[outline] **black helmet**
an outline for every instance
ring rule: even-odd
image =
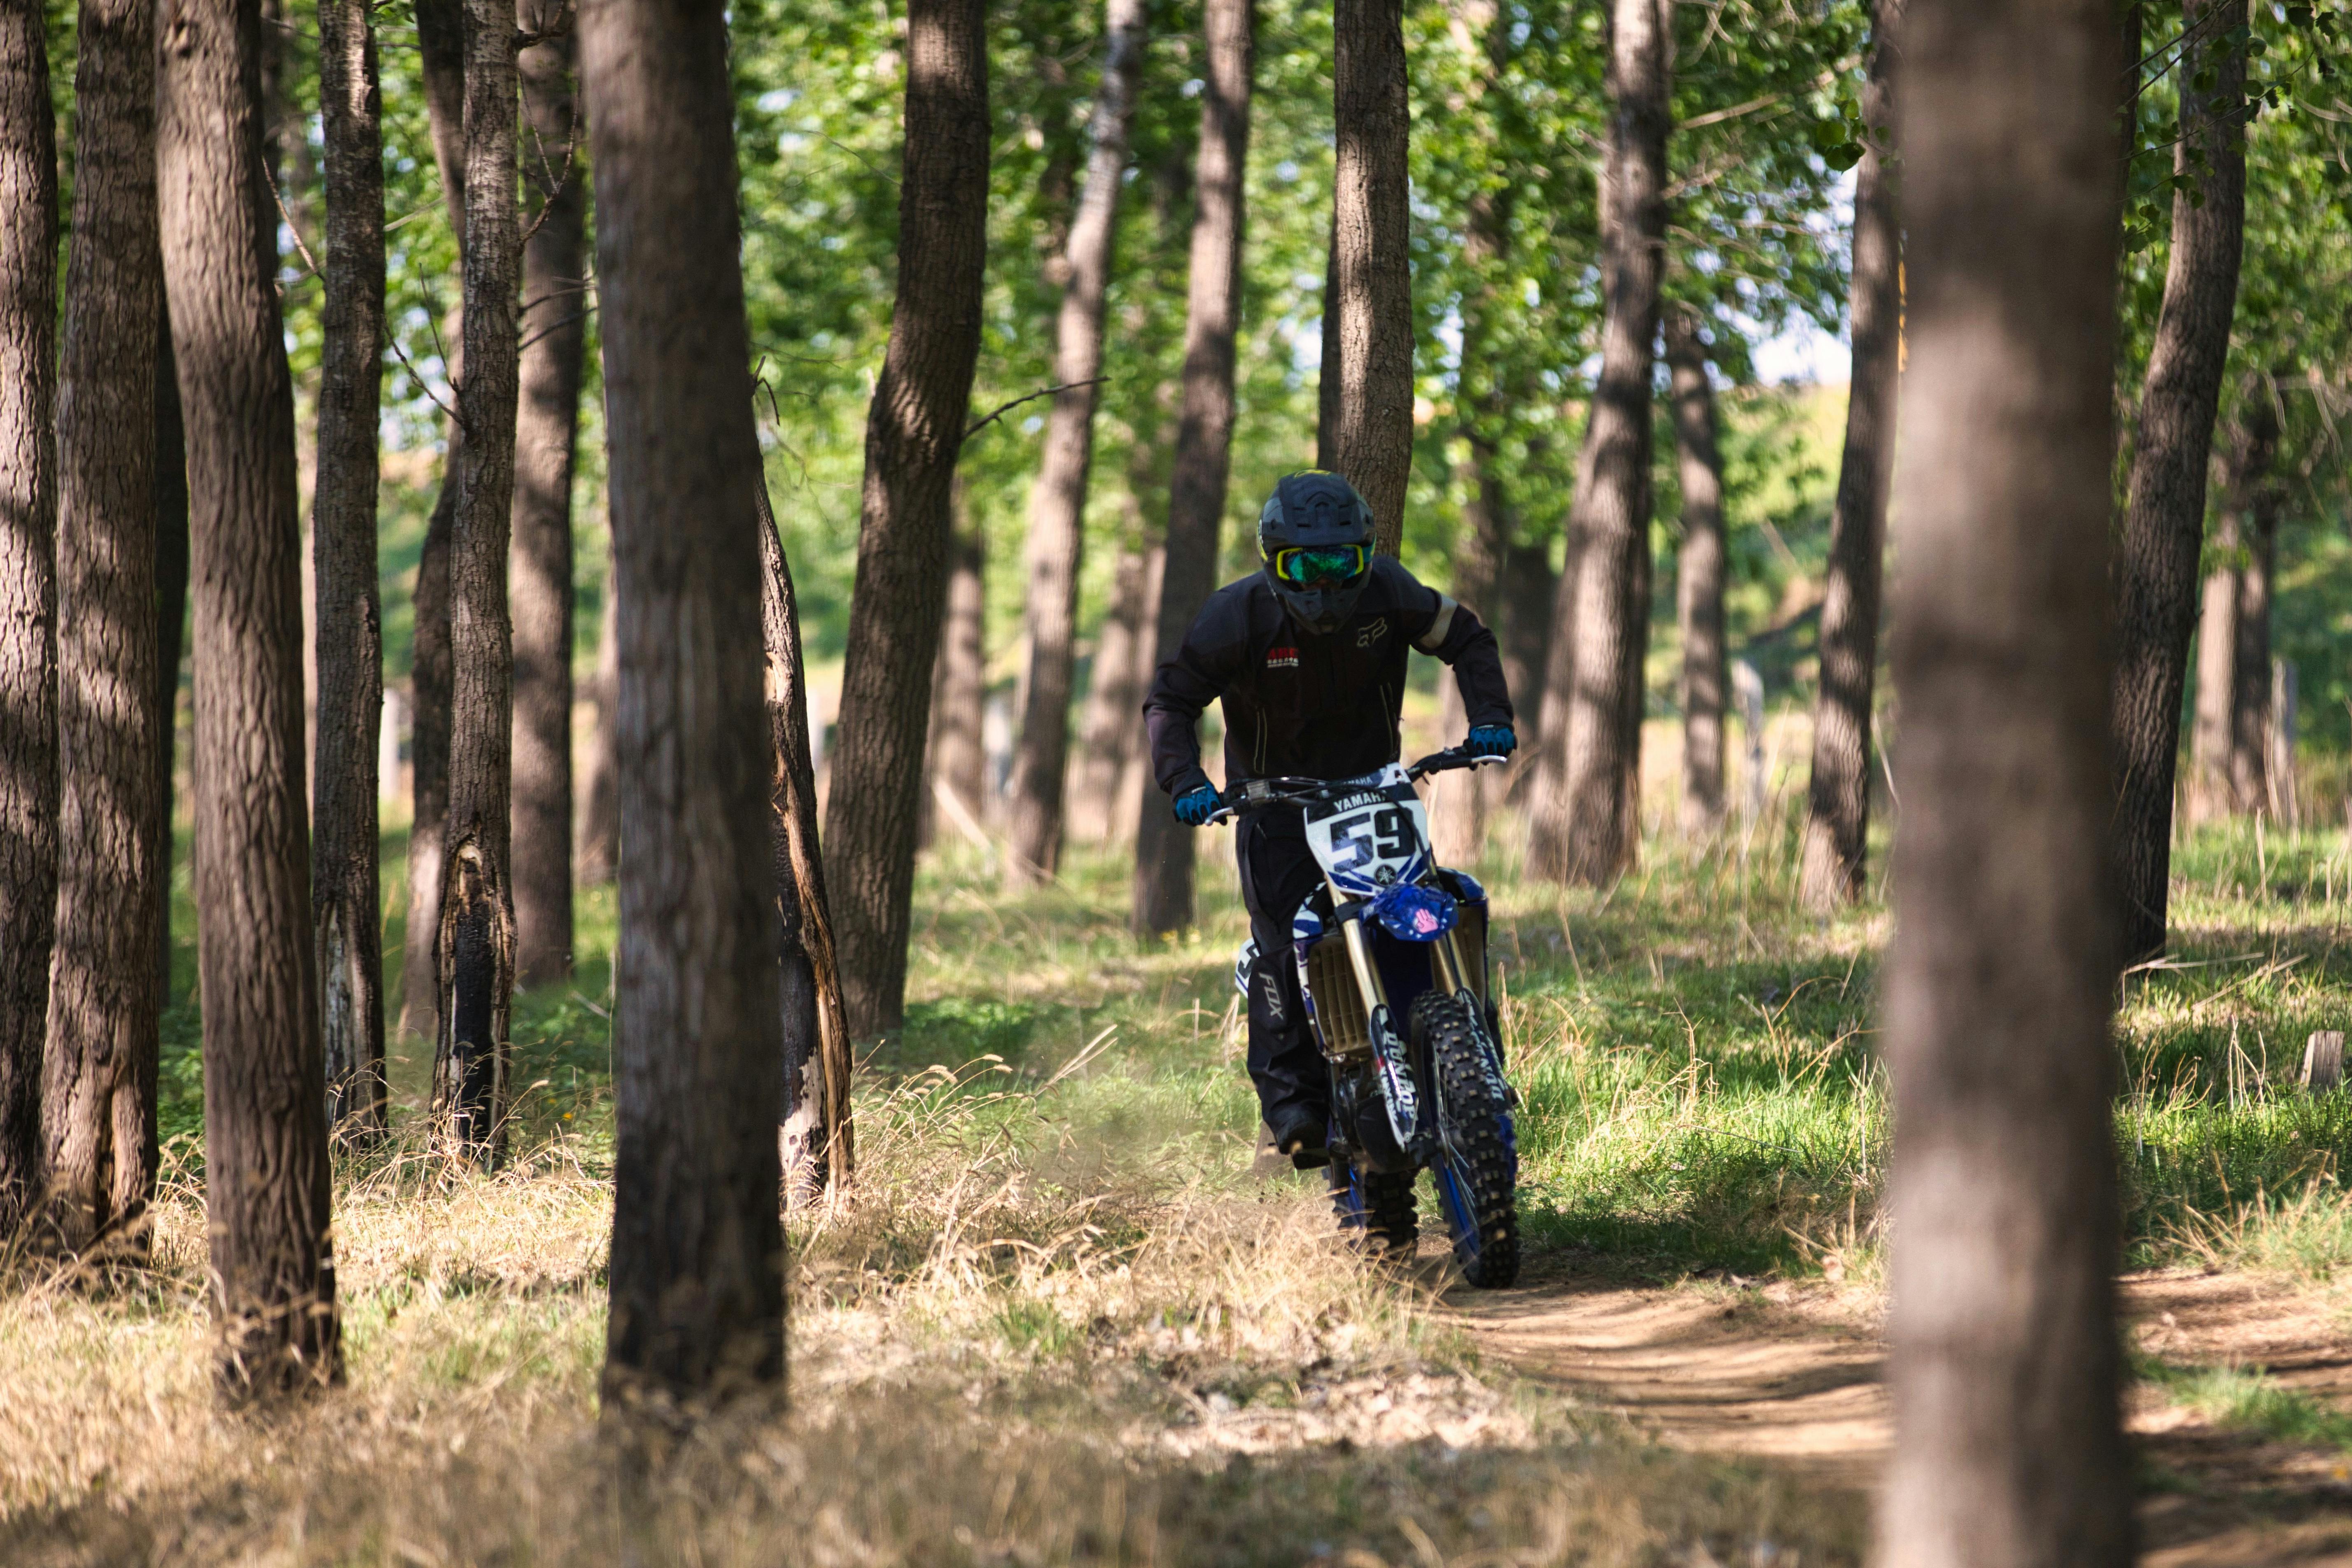
[[[1318,635],[1329,635],[1347,621],[1368,580],[1374,539],[1373,519],[1367,503],[1346,479],[1327,470],[1310,469],[1284,477],[1263,508],[1258,527],[1259,552],[1265,577],[1284,606],[1303,627]]]

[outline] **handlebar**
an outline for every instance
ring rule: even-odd
[[[1203,826],[1216,826],[1235,819],[1244,809],[1282,805],[1306,805],[1363,788],[1362,779],[1339,781],[1280,776],[1241,781],[1220,795],[1217,806]],[[1407,779],[1415,782],[1438,773],[1507,762],[1507,757],[1489,754],[1472,755],[1463,747],[1453,747],[1431,753],[1406,766]]]

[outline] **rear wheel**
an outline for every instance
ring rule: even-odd
[[[1370,1252],[1411,1255],[1418,1242],[1418,1226],[1414,1187],[1416,1173],[1387,1173],[1335,1163],[1330,1172],[1334,1210],[1343,1233],[1360,1233],[1360,1244]]]
[[[1505,1093],[1487,1058],[1472,1014],[1458,998],[1429,992],[1414,1003],[1410,1030],[1419,1060],[1427,1064],[1436,1092],[1442,1144],[1433,1173],[1464,1278],[1475,1288],[1503,1288],[1515,1282],[1520,1267],[1516,1211],[1517,1138]]]

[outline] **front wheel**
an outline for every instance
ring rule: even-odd
[[[1418,1226],[1414,1194],[1415,1171],[1390,1173],[1359,1167],[1353,1161],[1334,1161],[1329,1182],[1339,1226],[1370,1253],[1410,1258],[1417,1243]]]
[[[1514,1284],[1520,1268],[1516,1210],[1517,1152],[1515,1129],[1502,1089],[1472,1014],[1460,999],[1432,991],[1416,1001],[1411,1018],[1411,1034],[1419,1061],[1427,1064],[1435,1092],[1442,1144],[1432,1170],[1464,1278],[1474,1287],[1494,1289]]]

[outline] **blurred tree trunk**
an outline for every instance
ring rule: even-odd
[[[613,882],[616,874],[619,852],[618,787],[615,759],[618,677],[614,583],[609,565],[604,587],[593,689],[595,717],[582,787],[577,874],[579,881],[592,886]]]
[[[1724,721],[1728,687],[1724,602],[1727,559],[1716,403],[1699,313],[1687,306],[1674,306],[1664,312],[1664,340],[1671,377],[1683,538],[1677,559],[1677,612],[1681,649],[1680,695],[1684,724],[1682,825],[1695,837],[1713,835],[1724,817]]]
[[[1546,683],[1545,732],[1527,868],[1544,880],[1604,886],[1631,866],[1638,843],[1640,720],[1649,611],[1651,400],[1665,218],[1665,150],[1671,121],[1672,18],[1664,0],[1613,0],[1608,84],[1612,116],[1602,175],[1605,318],[1601,367],[1591,402],[1570,518],[1570,560],[1559,586]]]
[[[381,931],[378,749],[383,713],[381,614],[377,553],[378,450],[385,275],[382,110],[373,20],[364,0],[320,0],[321,92],[327,159],[324,334],[320,379],[317,474],[312,528],[318,670],[312,895],[331,1127],[348,1136],[373,1137],[386,1129]]]
[[[847,1185],[855,1169],[850,1094],[851,1058],[819,849],[814,772],[807,714],[806,669],[793,585],[762,476],[755,489],[761,563],[761,618],[766,676],[765,706],[773,759],[770,793],[769,830],[779,921],[778,963],[782,1041],[782,1094],[778,1113],[782,1179],[789,1193]]]
[[[464,363],[457,412],[465,432],[449,545],[451,689],[447,813],[444,823],[437,960],[439,1031],[434,1074],[434,1110],[456,1148],[478,1163],[493,1164],[502,1152],[509,1100],[509,1018],[516,961],[510,846],[512,648],[507,596],[510,518],[514,489],[518,374],[517,35],[513,0],[466,0],[466,221],[464,252]]]
[[[413,594],[411,702],[412,826],[408,852],[401,1030],[438,1043],[438,950],[444,826],[446,814],[452,685],[449,607],[450,541],[463,459],[464,429],[453,418],[447,435],[443,482],[423,541]],[[462,0],[421,0],[415,7],[429,129],[450,222],[462,259],[465,236],[464,61]],[[463,375],[463,304],[451,312],[446,341],[453,359],[446,368],[453,385]]]
[[[168,312],[159,296],[156,323],[153,500],[155,545],[157,682],[151,696],[156,707],[159,742],[154,758],[157,807],[161,824],[160,871],[154,884],[155,981],[159,1008],[169,1006],[172,999],[171,865],[174,848],[174,759],[181,668],[184,648],[189,585],[189,502],[185,444]]]
[[[1127,681],[1133,699],[1118,716],[1122,730],[1118,744],[1123,765],[1111,789],[1113,805],[1108,837],[1114,842],[1133,845],[1140,816],[1150,797],[1157,793],[1151,775],[1148,731],[1141,705],[1157,673],[1156,615],[1164,579],[1166,553],[1164,537],[1146,553],[1143,574],[1142,616],[1127,652],[1129,671]]]
[[[2169,265],[2144,385],[2116,572],[2117,648],[2113,710],[2117,798],[2111,830],[2124,918],[2122,957],[2130,963],[2162,952],[2166,937],[2174,784],[2189,641],[2197,613],[2198,574],[2211,440],[2234,310],[2242,240],[2244,201],[2243,108],[2245,67],[2245,6],[2183,0],[2191,39],[2180,61],[2181,138],[2175,150],[2176,174],[2189,178],[2192,188],[2175,192]]]
[[[847,1020],[853,1038],[867,1038],[901,1024],[928,700],[947,584],[951,480],[966,423],[981,330],[990,147],[985,7],[976,0],[909,0],[908,87],[896,304],[888,346],[869,413],[859,543],[824,839]]]
[[[1016,884],[1048,879],[1057,871],[1062,844],[1078,580],[1083,552],[1085,508],[1102,363],[1106,296],[1114,258],[1117,216],[1145,40],[1144,0],[1108,0],[1104,61],[1091,117],[1089,162],[1066,251],[1068,277],[1057,320],[1053,380],[1057,388],[1048,415],[1040,472],[1030,497],[1024,626],[1027,668],[1011,789],[1011,878]]]
[[[187,434],[197,660],[194,875],[205,1051],[204,1082],[209,1272],[221,1333],[218,1380],[231,1400],[277,1395],[340,1377],[324,1080],[310,914],[303,764],[299,534],[293,406],[274,273],[276,217],[262,173],[260,106],[256,100],[258,9],[251,0],[181,0],[159,26],[157,164],[163,254]]]
[[[984,534],[958,482],[954,500],[945,616],[936,658],[927,753],[929,789],[919,805],[926,844],[937,835],[942,806],[937,792],[948,790],[972,823],[979,823],[986,810],[987,777],[982,731],[985,689]]]
[[[1119,787],[1127,773],[1135,735],[1129,715],[1139,711],[1145,691],[1137,679],[1136,643],[1151,636],[1146,626],[1156,605],[1148,603],[1152,552],[1139,542],[1120,552],[1115,572],[1111,603],[1097,638],[1077,752],[1076,775],[1070,793],[1070,830],[1076,837],[1106,843],[1115,838],[1120,814]]]
[[[1333,406],[1329,468],[1347,478],[1370,505],[1380,550],[1393,556],[1400,549],[1413,433],[1413,338],[1411,286],[1408,153],[1409,108],[1402,0],[1337,0],[1334,16],[1334,109],[1337,135],[1332,254],[1325,308],[1326,340],[1336,324],[1339,396]]]
[[[60,1246],[79,1254],[107,1237],[142,1253],[158,1167],[156,1110],[159,1014],[149,968],[163,844],[154,793],[155,714],[153,383],[162,290],[155,181],[155,17],[152,0],[83,0],[77,32],[73,207],[57,402],[58,886],[41,1104],[49,1223]]]
[[[2276,565],[2276,511],[2272,495],[2258,489],[2241,515],[2248,553],[2238,586],[2231,715],[2231,780],[2235,807],[2240,815],[2272,814],[2275,803],[2271,751],[2273,717],[2273,679],[2272,655],[2272,613]]]
[[[1153,665],[1174,657],[1190,625],[1217,584],[1220,527],[1226,506],[1234,409],[1235,338],[1241,301],[1241,267],[1256,19],[1255,0],[1203,0],[1205,61],[1195,180],[1196,202],[1189,251],[1188,310],[1179,422],[1172,462],[1167,532],[1152,646]],[[1192,924],[1197,832],[1176,822],[1154,784],[1145,791],[1139,817],[1131,924],[1137,935],[1157,938]]]
[[[1499,799],[1524,804],[1541,760],[1548,755],[1542,726],[1547,713],[1544,686],[1552,631],[1552,613],[1559,575],[1550,565],[1550,542],[1514,540],[1507,552],[1498,602],[1500,624],[1496,629],[1507,687],[1513,694],[1521,749],[1510,767],[1497,771],[1489,786]],[[1531,464],[1540,442],[1532,437],[1528,445]]]
[[[509,571],[513,647],[512,841],[517,980],[526,987],[560,981],[572,972],[573,927],[572,740],[573,557],[572,515],[573,464],[586,334],[584,237],[586,173],[572,79],[573,40],[567,30],[520,51],[525,137],[520,153],[527,183],[540,193],[541,204],[523,249],[521,338]],[[562,5],[547,4],[523,20],[538,31],[569,22]]]
[[[611,460],[611,516],[620,610],[620,780],[625,843],[614,1026],[617,1122],[604,1410],[625,1421],[644,1396],[662,1408],[719,1400],[784,1378],[782,1260],[775,1113],[779,1063],[776,887],[769,850],[774,761],[758,662],[743,656],[761,642],[760,470],[743,297],[725,12],[719,0],[614,0],[583,9],[581,50],[598,188],[598,266]],[[911,32],[919,63],[925,36],[919,15]]]
[[[2223,489],[2213,556],[2221,564],[2205,580],[2198,637],[2198,672],[2188,807],[2192,823],[2267,808],[2267,734],[2270,700],[2270,584],[2276,522],[2267,481],[2279,435],[2274,407],[2264,378],[2255,374],[2245,378],[2223,461]]]
[[[1904,23],[1905,180],[1910,282],[1892,671],[1904,700],[1904,818],[1895,854],[1895,930],[1884,1019],[1894,1102],[1891,1374],[1895,1439],[1880,1511],[1879,1560],[1910,1568],[2117,1568],[2133,1561],[2132,1486],[2118,1409],[2119,1347],[2113,1275],[2120,1258],[2116,1157],[2108,1109],[2116,923],[2105,831],[2114,802],[2105,729],[2117,136],[2113,111],[2117,37],[2110,0],[1910,0]]]
[[[1338,442],[1342,395],[1341,343],[1338,213],[1335,205],[1327,238],[1326,268],[1320,300],[1317,450],[1316,466],[1327,471],[1339,468]]]
[[[1877,654],[1887,489],[1892,469],[1901,342],[1902,237],[1896,189],[1884,164],[1895,142],[1895,52],[1888,39],[1899,24],[1900,0],[1874,0],[1872,58],[1862,105],[1864,152],[1856,171],[1850,312],[1853,364],[1843,457],[1834,505],[1819,638],[1821,652],[1807,819],[1801,850],[1801,896],[1811,910],[1825,913],[1861,898],[1865,889],[1873,698]]]
[[[57,163],[43,6],[33,0],[0,0],[0,1238],[12,1236],[41,1190],[41,1075],[58,870],[54,560],[57,501],[55,428],[58,201]]]

